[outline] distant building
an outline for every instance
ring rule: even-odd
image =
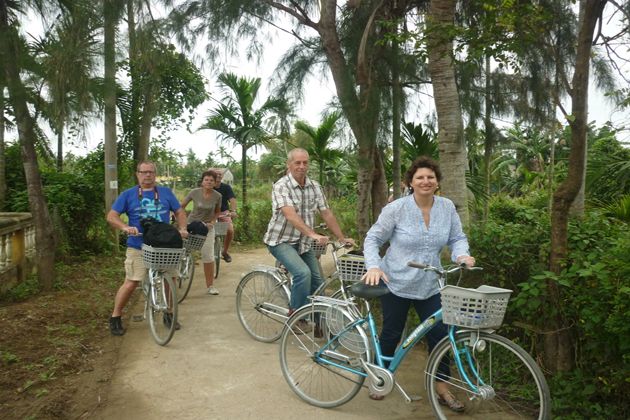
[[[221,170],[223,174],[223,177],[222,182],[227,184],[229,185],[233,185],[234,181],[234,176],[230,170],[228,169],[230,168],[224,168],[214,167],[208,169],[213,170]]]

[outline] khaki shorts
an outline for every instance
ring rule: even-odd
[[[203,263],[211,263],[215,262],[214,255],[214,250],[215,234],[214,227],[209,227],[209,230],[206,239],[202,248],[200,251],[201,258]]]
[[[129,247],[127,248],[125,264],[126,279],[132,281],[142,281],[146,279],[148,275],[148,268],[144,267],[142,259],[142,251],[134,248]],[[166,272],[173,277],[179,277],[180,273],[178,269],[171,269]]]

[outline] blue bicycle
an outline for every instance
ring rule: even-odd
[[[429,357],[424,377],[430,403],[438,419],[467,418],[488,420],[523,419],[549,419],[551,406],[549,389],[540,369],[532,358],[517,344],[496,334],[495,329],[501,325],[511,290],[487,286],[471,289],[445,285],[448,274],[465,271],[466,266],[452,266],[442,269],[421,264],[408,263],[412,266],[437,273],[443,307],[421,323],[401,344],[393,357],[383,357],[379,346],[377,329],[368,303],[362,300],[360,311],[351,300],[342,300],[313,295],[311,303],[292,314],[282,334],[280,345],[280,361],[284,376],[292,390],[309,404],[326,408],[336,407],[350,401],[366,383],[373,394],[387,395],[396,387],[408,403],[412,400],[395,380],[394,373],[410,350],[431,329],[441,320],[449,326],[449,335],[438,344]],[[439,376],[467,406],[465,412],[455,413],[444,406],[436,391],[436,380]],[[370,286],[358,281],[351,288],[352,294],[367,301],[389,293],[388,287]],[[313,326],[309,332],[296,331],[295,326],[299,320],[306,320]],[[437,371],[441,363],[450,363],[450,376],[446,377]],[[384,361],[390,361],[389,367],[385,368]],[[367,316],[362,316],[367,306]]]

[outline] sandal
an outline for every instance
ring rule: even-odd
[[[466,410],[466,404],[456,398],[449,390],[441,394],[438,394],[438,401],[440,405],[445,405],[449,407],[449,409],[455,412],[462,412]],[[450,399],[446,400],[447,395]]]
[[[374,394],[370,392],[369,394],[369,398],[376,401],[380,401],[384,399],[384,396],[382,395]]]

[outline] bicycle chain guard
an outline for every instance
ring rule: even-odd
[[[372,394],[383,395],[388,395],[393,389],[395,385],[395,379],[392,373],[388,370],[367,362],[363,362],[363,366],[368,374],[369,380],[369,389]]]

